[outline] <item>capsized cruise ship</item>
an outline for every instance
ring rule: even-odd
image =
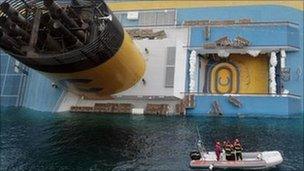
[[[73,0],[61,1],[45,0],[35,1],[8,0],[1,3],[0,14],[1,34],[1,106],[27,107],[35,110],[57,112],[67,111],[80,112],[170,114],[199,115],[280,115],[295,115],[303,113],[303,68],[303,4],[299,1],[153,1],[127,1]]]

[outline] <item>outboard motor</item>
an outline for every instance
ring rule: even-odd
[[[201,155],[199,151],[192,151],[191,153],[190,151],[190,156],[191,160],[200,160],[201,159]]]
[[[197,144],[197,150],[190,152],[190,156],[191,160],[201,160],[199,159],[203,158],[204,154],[209,152],[206,151],[206,150],[202,141],[201,138],[198,127],[196,127],[197,131],[198,140],[196,146]]]

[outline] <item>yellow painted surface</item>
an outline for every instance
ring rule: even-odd
[[[242,93],[268,93],[268,69],[269,65],[268,61],[269,59],[270,58],[265,55],[261,55],[257,57],[253,57],[249,55],[244,55],[234,54],[229,57],[230,62],[231,61],[238,67],[240,75],[239,79],[240,81],[240,87],[239,92]]]
[[[131,87],[137,83],[142,77],[145,71],[145,67],[146,67],[144,59],[139,51],[128,34],[125,31],[125,37],[122,45],[116,55],[104,63],[94,68],[78,72],[73,73],[61,74],[43,73],[55,81],[58,81],[66,79],[89,79],[94,80],[89,83],[75,83],[69,84],[68,90],[86,98],[95,99],[101,99],[104,97],[108,97],[112,94],[118,93]],[[86,89],[95,88],[100,87],[104,89],[98,93],[94,93],[82,92],[78,89]]]
[[[244,0],[228,1],[213,0],[213,1],[208,0],[204,1],[200,0],[201,1],[188,0],[190,1],[171,1],[166,0],[162,1],[141,1],[119,2],[113,2],[109,3],[109,7],[114,11],[140,10],[162,9],[183,8],[188,8],[209,7],[223,7],[238,6],[259,5],[278,5],[290,7],[300,10],[303,10],[303,1],[301,0],[287,1],[289,0],[283,1],[285,0],[268,0],[262,1],[264,0],[248,1]]]
[[[230,93],[238,93],[238,83],[239,85],[238,78],[239,78],[238,75],[237,68],[231,64],[229,63],[222,63],[218,64],[212,69],[211,74],[211,83],[210,81],[211,87],[211,93],[217,93],[221,94]]]

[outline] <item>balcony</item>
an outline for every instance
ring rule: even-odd
[[[192,21],[184,24],[186,26],[191,26],[191,37],[190,48],[200,50],[204,53],[214,53],[221,49],[225,49],[230,53],[243,53],[249,50],[260,50],[266,53],[275,50],[279,50],[283,49],[287,51],[298,51],[300,47],[299,42],[300,35],[299,32],[299,26],[298,24],[285,21],[279,22],[280,21],[270,22],[253,22],[249,21],[245,22],[241,20],[239,21],[230,20],[228,21],[206,21],[196,22]],[[205,47],[215,42],[224,37],[226,37],[232,41],[234,41],[235,38],[240,37],[248,41],[250,45],[243,47],[228,47],[230,46],[222,47]]]

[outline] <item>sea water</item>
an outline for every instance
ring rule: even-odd
[[[279,150],[283,155],[284,161],[279,167],[272,169],[284,171],[293,170],[303,170],[303,117],[289,118],[252,117],[248,118],[226,117],[183,117],[179,116],[169,117],[108,114],[86,114],[58,113],[60,114],[38,112],[26,109],[2,108],[1,113],[1,170],[189,170],[189,152],[194,149],[197,138],[197,126],[207,150],[213,150],[214,142],[239,138],[245,151]]]

